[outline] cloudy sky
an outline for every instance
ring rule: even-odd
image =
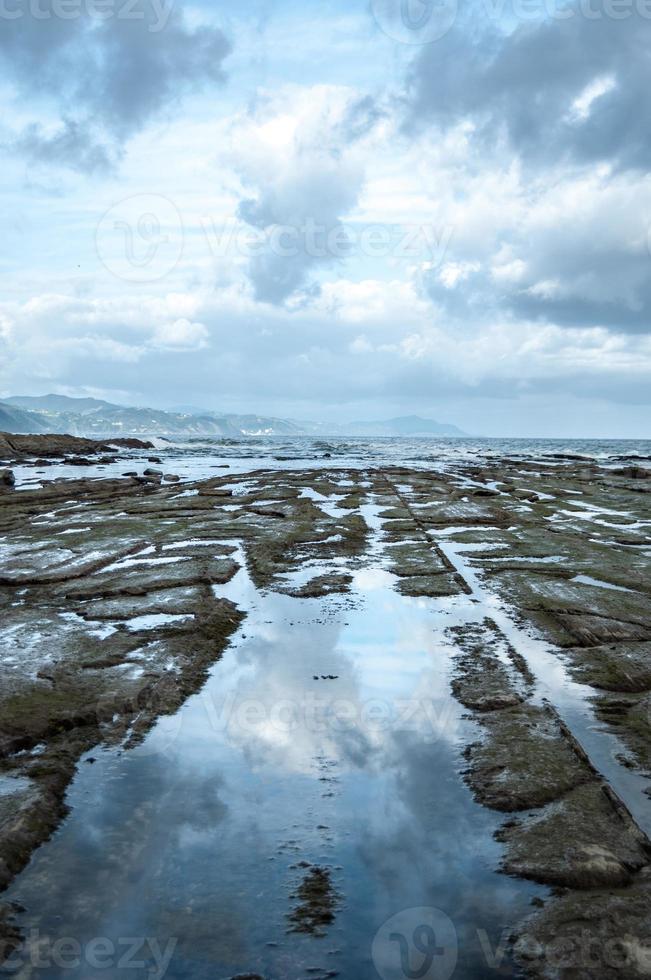
[[[0,396],[56,392],[166,408],[183,405],[317,419],[383,418],[416,412],[485,435],[651,437],[651,0],[326,0],[312,5],[292,0],[0,0],[0,204],[4,242],[0,262]]]

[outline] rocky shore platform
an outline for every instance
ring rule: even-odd
[[[478,736],[460,746],[458,775],[479,805],[499,815],[500,872],[548,888],[528,917],[513,923],[509,943],[520,973],[534,977],[644,977],[651,971],[651,753],[651,471],[637,465],[611,468],[572,458],[531,462],[508,459],[428,470],[405,467],[254,472],[180,484],[138,478],[57,480],[24,492],[0,481],[0,889],[6,889],[67,815],[66,792],[80,762],[100,745],[138,746],[159,717],[175,713],[202,685],[250,611],[222,593],[244,565],[257,591],[327,604],[330,596],[355,596],[355,575],[379,571],[406,603],[430,604],[443,612],[464,603],[465,621],[439,627],[451,671],[448,697],[473,723]],[[16,459],[100,455],[149,446],[136,440],[101,443],[61,436],[0,436],[0,458],[8,469]],[[324,929],[341,912],[319,867],[298,894],[307,905],[313,892],[326,908],[297,916]],[[5,903],[0,920],[5,954],[21,941],[16,909]]]

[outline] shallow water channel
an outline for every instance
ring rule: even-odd
[[[20,977],[110,977],[229,978],[244,974],[287,980],[340,976],[348,978],[474,978],[518,975],[502,946],[512,927],[531,910],[531,899],[545,890],[496,873],[501,848],[492,837],[502,818],[476,804],[461,777],[463,746],[478,733],[450,692],[452,642],[444,631],[481,615],[476,597],[408,598],[393,591],[393,577],[381,568],[381,546],[377,533],[368,564],[355,572],[351,594],[304,600],[255,590],[244,566],[230,583],[215,590],[238,603],[249,614],[200,693],[190,698],[175,716],[161,719],[139,747],[95,750],[86,757],[69,791],[70,815],[10,889],[7,898],[26,907],[18,920],[29,941],[6,965],[3,972]],[[377,531],[375,507],[364,514]]]

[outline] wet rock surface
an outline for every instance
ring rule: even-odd
[[[525,663],[491,620],[487,619],[483,623],[451,628],[450,633],[461,651],[455,658],[457,672],[451,686],[455,697],[467,707],[479,711],[491,711],[520,704],[530,695],[533,678]]]
[[[500,831],[499,838],[506,846],[503,868],[507,872],[547,884],[583,889],[631,884],[637,872],[648,864],[650,856],[646,839],[625,811],[613,805],[613,801],[597,780],[575,788],[539,810],[527,821],[513,820]]]
[[[516,959],[528,976],[547,980],[555,977],[617,980],[648,976],[648,926],[651,897],[651,876],[647,866],[636,878],[633,884],[623,888],[596,888],[590,891],[588,901],[584,892],[570,891],[560,895],[543,910],[524,925],[515,943]]]
[[[12,433],[0,432],[0,457],[9,460],[19,460],[32,457],[46,457],[50,458],[65,457],[73,453],[83,465],[84,454],[110,453],[113,447],[118,446],[128,449],[145,449],[152,448],[152,443],[138,439],[118,437],[105,442],[93,439],[62,434],[20,435]],[[42,460],[37,461],[42,464]]]
[[[238,482],[227,475],[185,484],[161,480],[161,470],[117,479],[47,481],[40,490],[2,492],[0,527],[0,888],[8,885],[66,814],[65,792],[81,758],[97,745],[138,745],[160,715],[171,715],[200,687],[248,612],[221,594],[244,565],[259,594],[272,593],[295,600],[354,601],[355,575],[377,575],[408,603],[431,604],[445,615],[456,608],[461,622],[442,631],[450,667],[449,693],[469,718],[472,732],[459,747],[459,774],[479,804],[504,817],[496,835],[502,848],[501,871],[556,889],[532,919],[512,925],[517,963],[533,977],[641,976],[650,913],[649,842],[627,806],[571,727],[522,638],[532,635],[542,642],[591,724],[613,738],[612,764],[641,777],[649,768],[651,664],[651,501],[646,480],[626,466],[616,472],[565,458],[532,466],[508,459],[443,471],[391,467],[361,470],[251,472]],[[323,863],[304,867],[287,914],[290,931],[318,937],[327,933],[343,906],[330,869]],[[593,941],[623,940],[627,975],[604,961],[595,973],[577,963],[576,950],[563,962],[549,955],[558,939],[577,944],[580,929]],[[0,454],[77,455],[110,451],[69,444],[14,443],[14,436]],[[0,916],[0,933],[9,945],[17,939],[9,909]],[[325,663],[312,678],[338,685],[341,676]],[[322,800],[336,800],[336,781],[325,774]],[[371,504],[378,532],[368,523]]]
[[[289,897],[296,902],[295,907],[288,916],[289,927],[290,931],[318,936],[323,936],[328,926],[333,922],[339,899],[333,884],[330,869],[314,866],[306,872],[295,894]]]
[[[473,585],[473,593],[504,604],[514,625],[545,639],[593,704],[596,719],[618,735],[629,754],[619,756],[620,764],[648,772],[651,767],[649,713],[651,601],[651,499],[629,483],[637,478],[627,468],[616,473],[564,462],[561,467],[542,464],[528,474],[513,460],[474,474],[465,467],[457,476],[459,484],[482,481],[492,492],[477,499],[477,486],[464,491],[452,478],[436,478],[459,503],[433,503],[431,474],[402,475],[401,501],[433,544],[457,556],[456,570]],[[477,721],[481,739],[464,747],[465,778],[480,803],[511,815],[495,835],[504,847],[502,871],[556,887],[558,896],[545,903],[545,910],[514,930],[515,958],[527,975],[550,977],[642,976],[648,974],[651,910],[648,881],[650,842],[554,709],[536,690],[536,678],[507,638],[493,622],[487,620],[452,630],[457,645],[452,691]],[[585,961],[584,944],[592,945],[593,961]]]
[[[550,708],[531,705],[523,705],[516,708],[506,707],[482,716],[481,724],[485,731],[483,740],[467,747],[466,754],[469,764],[466,776],[477,797],[483,804],[506,812],[526,810],[557,799],[579,785],[593,778],[592,772],[565,737],[558,719]]]

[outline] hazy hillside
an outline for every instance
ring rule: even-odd
[[[51,394],[43,396],[14,396],[4,399],[5,403],[25,409],[44,413],[61,414],[67,413],[81,415],[93,412],[97,410],[115,407],[111,403],[93,398],[76,398],[60,395]]]
[[[165,411],[142,407],[127,407],[92,398],[75,398],[53,394],[42,396],[13,396],[0,403],[0,430],[19,433],[44,431],[102,438],[129,435],[137,436],[198,437],[207,436],[229,438],[269,435],[289,436],[296,435],[343,436],[459,436],[464,434],[457,427],[414,416],[367,422],[361,421],[343,424],[298,421],[255,415],[220,414],[196,409]]]
[[[464,436],[463,432],[456,426],[414,416],[405,416],[383,421],[369,422],[359,421],[350,423],[343,427],[346,433],[351,435],[388,436]]]
[[[48,395],[40,397],[16,396],[5,400],[13,411],[37,420],[38,428],[20,429],[8,428],[8,431],[46,431],[83,436],[106,437],[112,435],[211,436],[240,437],[241,431],[224,419],[219,419],[208,413],[197,415],[173,413],[147,408],[126,407],[95,399],[87,398],[78,399],[60,395]]]
[[[325,438],[329,436],[351,436],[386,437],[405,436],[414,437],[421,436],[458,437],[467,435],[455,425],[440,423],[431,419],[426,419],[416,416],[407,416],[387,420],[367,421],[356,421],[348,423],[339,423],[300,421],[294,423],[299,431],[308,434],[321,436]]]
[[[25,434],[42,432],[46,431],[48,427],[46,422],[41,415],[23,410],[5,402],[0,402],[0,431]]]

